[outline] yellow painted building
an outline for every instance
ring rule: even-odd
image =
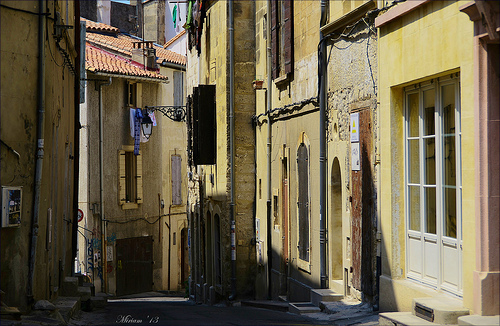
[[[78,182],[78,139],[79,65],[79,33],[78,2],[63,3],[56,1],[2,1],[0,9],[1,50],[0,55],[1,84],[0,169],[2,192],[2,222],[0,234],[1,242],[1,257],[2,323],[4,316],[4,304],[11,307],[18,307],[21,312],[28,312],[36,300],[53,300],[62,295],[62,284],[65,277],[72,275],[76,250],[74,243],[77,230],[75,226]]]
[[[473,313],[474,295],[473,273],[475,269],[476,251],[475,193],[477,160],[474,141],[476,134],[474,112],[474,95],[473,24],[459,9],[466,1],[412,1],[393,7],[377,18],[376,25],[379,30],[379,92],[381,131],[381,186],[382,274],[380,278],[380,306],[383,311],[413,311],[422,296],[448,302],[459,310]],[[423,309],[437,309],[435,303],[427,303]]]

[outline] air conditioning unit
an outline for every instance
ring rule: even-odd
[[[22,202],[22,187],[2,187],[2,227],[15,227],[20,226],[21,222]]]

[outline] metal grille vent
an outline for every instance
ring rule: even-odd
[[[420,305],[422,304],[416,303],[415,306],[414,311],[415,309],[415,315],[420,318],[421,318],[430,322],[433,322],[434,320],[434,316],[433,309]]]

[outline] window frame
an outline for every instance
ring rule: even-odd
[[[139,205],[143,203],[143,176],[142,155],[142,151],[139,150],[139,155],[133,155],[134,149],[134,145],[124,145],[118,152],[118,203],[123,210],[130,209],[135,209],[139,208]],[[126,162],[126,154],[131,152],[135,160],[135,175],[127,175]],[[126,201],[127,189],[127,182],[132,182],[135,186],[135,201]]]
[[[293,70],[293,52],[294,48],[293,43],[293,1],[285,0],[273,0],[271,3],[271,46],[272,64],[271,71],[272,79],[278,84],[288,81]]]
[[[458,256],[459,266],[461,266],[462,230],[462,194],[463,190],[462,177],[462,142],[460,92],[460,73],[453,73],[445,76],[405,87],[403,91],[404,101],[403,117],[404,123],[404,162],[405,204],[406,270],[406,278],[422,283],[437,289],[442,289],[461,296],[461,285],[455,288],[446,285],[443,273],[443,246],[453,242],[459,247]],[[454,238],[446,235],[445,222],[446,203],[445,190],[451,186],[446,184],[445,175],[446,153],[445,138],[453,134],[445,134],[444,126],[445,120],[443,102],[443,88],[450,85],[454,86],[454,101],[455,105],[454,116],[455,130],[454,134],[455,176],[455,187],[456,192],[455,205],[455,225],[456,229]],[[423,263],[426,259],[426,252],[423,248],[421,252],[420,273],[411,270],[410,263],[410,242],[411,237],[424,239],[433,238],[438,243],[437,252],[438,261],[434,262],[439,266],[436,280],[426,277],[425,270]],[[424,135],[424,125],[424,92],[433,89],[434,91],[434,136]],[[424,140],[434,137],[435,173],[435,185],[427,185],[425,178],[425,155]],[[425,197],[425,188],[436,188],[435,195],[435,203],[436,229],[434,234],[427,232],[426,217],[427,204]],[[419,217],[419,230],[411,229],[410,187],[418,187],[419,199],[418,207]],[[418,94],[418,136],[410,136],[410,118],[409,97],[414,94]],[[410,156],[410,141],[418,139],[418,182],[411,182],[411,168],[414,158]],[[462,270],[457,272],[461,284],[462,276]]]

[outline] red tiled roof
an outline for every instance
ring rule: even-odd
[[[120,31],[118,28],[102,23],[95,22],[81,17],[80,16],[80,20],[86,22],[86,30],[89,31],[102,32],[119,33]]]
[[[132,38],[128,36],[121,34],[115,35],[117,36],[106,35],[95,33],[86,33],[86,41],[96,46],[108,49],[109,50],[115,51],[126,56],[131,57],[132,42]]]
[[[165,43],[163,47],[166,49],[168,47],[177,40],[185,34],[186,34],[186,30],[184,28],[182,31],[172,38],[167,42]]]
[[[146,70],[138,65],[133,63],[132,61],[97,48],[86,42],[86,69],[93,72],[99,72],[116,74],[129,76],[144,77],[162,80],[167,80],[167,76],[161,75],[155,71]]]
[[[104,28],[110,28],[118,30],[117,28],[101,23],[96,23],[86,19],[82,18],[81,19],[87,21],[87,26],[86,41],[95,46],[107,50],[112,51],[131,58],[132,54],[133,43],[139,41],[139,39],[117,32],[116,35],[112,35],[100,34]],[[157,62],[161,62],[165,61],[181,65],[186,65],[186,57],[169,50],[164,49],[160,46],[154,45],[158,59]],[[89,30],[89,26],[95,26],[93,25],[100,26],[100,29],[92,27]]]
[[[186,56],[179,54],[169,50],[164,49],[160,47],[154,46],[156,49],[156,53],[157,57],[159,57],[160,61],[167,60],[165,61],[181,65],[186,65]]]

